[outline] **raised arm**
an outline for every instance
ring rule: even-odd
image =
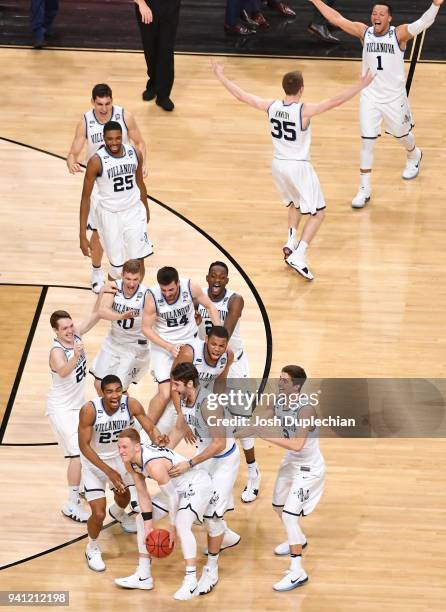
[[[85,121],[83,117],[78,124],[76,128],[75,135],[69,152],[67,156],[66,162],[70,173],[74,174],[78,172],[82,172],[83,170],[78,160],[80,154],[82,150],[86,140],[86,134]]]
[[[224,327],[227,329],[230,336],[231,337],[238,322],[241,316],[244,306],[244,300],[242,296],[237,294],[233,294],[230,299],[228,306],[228,313],[225,319],[224,323]]]
[[[325,4],[322,0],[310,0],[319,11],[329,22],[338,27],[347,33],[362,40],[367,29],[367,25],[363,23],[351,21],[342,16],[339,12]]]
[[[305,130],[311,117],[325,112],[343,104],[352,98],[371,83],[375,77],[369,70],[365,75],[361,76],[357,83],[353,86],[345,90],[333,98],[325,100],[317,104],[304,104],[302,110],[302,118],[306,124],[302,126]]]
[[[409,24],[403,24],[396,27],[396,32],[399,42],[405,42],[427,29],[433,24],[437,15],[441,5],[443,4],[444,0],[433,0],[432,4],[422,16],[417,20]]]
[[[82,336],[92,329],[96,325],[100,319],[100,315],[99,311],[101,299],[104,293],[106,287],[105,284],[100,293],[97,297],[93,308],[90,312],[85,319],[83,319],[76,329],[76,333],[80,336]]]
[[[147,149],[145,141],[138,127],[135,119],[133,115],[128,111],[124,110],[124,116],[128,131],[128,135],[130,139],[137,149],[141,152],[142,156],[142,166],[143,178],[147,177]]]
[[[266,111],[274,100],[266,100],[245,91],[225,76],[223,66],[216,61],[212,61],[211,63],[214,74],[226,89],[237,99],[259,110]]]
[[[204,293],[199,285],[191,281],[190,286],[192,297],[195,302],[204,306],[208,312],[213,324],[217,326],[221,324],[220,317],[217,309],[207,294]]]
[[[79,237],[81,250],[84,255],[90,257],[91,255],[91,251],[86,233],[87,231],[87,224],[90,207],[90,198],[96,178],[100,173],[102,168],[101,162],[98,156],[94,155],[88,162],[84,180],[80,206],[80,222]]]

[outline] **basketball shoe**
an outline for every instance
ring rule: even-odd
[[[286,575],[278,582],[273,585],[273,589],[276,591],[288,591],[292,590],[301,586],[308,581],[308,577],[306,573],[303,569],[299,569],[301,570],[295,571],[287,570]]]
[[[295,271],[306,279],[311,281],[315,278],[309,269],[304,257],[297,252],[293,252],[286,260],[287,265],[294,269]]]
[[[89,543],[86,548],[85,555],[89,568],[94,571],[99,572],[105,571],[106,567],[103,561],[100,548],[97,544],[93,544],[93,545]]]
[[[150,575],[145,577],[141,577],[137,569],[135,573],[130,576],[122,578],[118,578],[114,580],[115,584],[123,588],[130,589],[134,589],[149,590],[153,589],[154,584],[153,579]]]
[[[218,581],[218,568],[212,569],[208,565],[204,566],[202,574],[197,586],[198,594],[203,595],[208,593],[214,588]]]
[[[135,518],[122,511],[115,503],[109,509],[109,513],[112,518],[118,522],[119,522],[124,532],[129,533],[136,533],[137,531]]]
[[[225,530],[220,550],[220,552],[228,548],[238,545],[241,540],[241,536],[227,527],[225,522]],[[204,550],[204,554],[206,555],[208,554],[208,550],[207,546]]]
[[[67,501],[63,506],[61,510],[64,515],[69,518],[75,521],[83,523],[87,522],[90,516],[90,512],[86,511],[81,504],[80,499],[76,502]]]
[[[176,592],[173,597],[177,600],[189,600],[198,595],[198,583],[195,576],[188,576],[186,575],[180,588]]]
[[[409,153],[410,157],[408,156],[406,164],[402,174],[402,178],[406,180],[410,180],[416,178],[419,173],[420,165],[422,158],[422,151],[418,148],[416,148],[413,157]]]
[[[253,478],[248,477],[247,485],[241,495],[242,502],[246,503],[250,503],[256,500],[259,492],[261,480],[261,475],[260,471],[256,468],[256,476]]]
[[[274,554],[278,556],[282,556],[289,555],[290,553],[290,549],[288,541],[286,541],[276,546],[274,550]],[[307,547],[308,544],[306,540],[302,545],[303,549]]]
[[[362,208],[370,201],[371,195],[371,190],[361,186],[352,201],[351,206],[356,209]]]

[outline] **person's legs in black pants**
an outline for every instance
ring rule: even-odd
[[[180,10],[180,0],[164,0],[162,7],[160,7],[160,21],[156,60],[157,88],[157,101],[166,110],[164,103],[169,100],[174,81],[174,50]]]
[[[153,16],[153,22],[145,25],[142,21],[138,6],[135,5],[137,19],[142,41],[147,69],[147,74],[149,78],[146,84],[146,89],[143,93],[143,99],[147,101],[154,98],[157,93],[158,84],[157,71],[157,58],[159,31],[160,20],[158,15],[151,2],[151,8]]]

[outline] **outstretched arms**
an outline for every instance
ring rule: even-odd
[[[443,4],[444,0],[433,0],[432,4],[418,20],[409,24],[402,24],[396,28],[396,32],[399,42],[405,42],[422,32],[431,26],[434,22],[440,7]]]
[[[325,4],[322,0],[310,0],[319,11],[329,22],[338,27],[347,33],[358,38],[362,39],[368,26],[364,23],[351,21],[342,16],[339,12]]]
[[[248,93],[226,77],[224,73],[224,67],[216,61],[212,61],[211,65],[214,73],[217,78],[228,91],[237,99],[259,110],[266,111],[273,101],[274,100],[269,100],[263,99],[253,94]]]

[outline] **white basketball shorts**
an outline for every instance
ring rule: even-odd
[[[119,343],[108,335],[103,342],[100,351],[96,356],[90,369],[90,372],[96,379],[101,380],[108,374],[113,374],[119,377],[122,383],[123,389],[127,390],[131,384],[139,382],[148,371],[150,363],[150,351],[149,344],[140,345],[136,342],[132,343]]]
[[[146,212],[143,205],[141,202],[123,211],[117,212],[111,212],[104,209],[99,202],[96,210],[98,231],[102,245],[106,253],[110,263],[115,268],[120,268],[128,259],[142,259],[149,256],[153,253],[153,248],[147,234],[147,227]]]
[[[187,474],[187,479],[177,490],[179,497],[178,513],[181,510],[190,510],[195,516],[198,521],[202,523],[204,513],[209,504],[209,501],[212,495],[212,482],[208,473],[203,469],[194,466]],[[165,496],[162,492],[155,495],[152,499],[152,505],[154,509],[154,515],[157,520],[168,514],[168,504]],[[171,482],[175,483],[175,479]]]
[[[282,507],[285,512],[298,516],[305,516],[309,514],[314,510],[322,495],[324,486],[325,468],[317,469],[292,462],[283,460],[280,466],[274,487],[272,505],[275,507]]]
[[[91,501],[105,497],[105,492],[107,481],[111,490],[113,490],[113,485],[104,472],[94,465],[81,454],[82,474],[82,480],[84,484],[86,501]],[[133,485],[134,483],[132,478],[125,468],[120,456],[107,459],[101,457],[102,461],[119,473],[126,487]]]
[[[78,443],[78,434],[79,416],[80,408],[78,409],[53,411],[47,415],[49,420],[50,425],[59,445],[63,451],[65,458],[72,458],[79,457],[80,453]]]
[[[234,355],[234,360],[232,364],[229,369],[228,375],[228,379],[234,379],[249,378],[250,373],[249,369],[249,365],[246,352],[244,351],[238,355]]]
[[[87,222],[87,229],[92,230],[97,230],[97,218],[96,211],[98,203],[98,189],[96,183],[94,184],[92,192],[90,199],[90,207],[89,214]]]
[[[360,121],[361,137],[373,139],[381,135],[381,123],[384,122],[385,131],[397,138],[403,137],[409,134],[414,124],[407,96],[404,94],[392,102],[381,103],[377,102],[371,96],[361,95],[360,100]]]
[[[202,464],[204,469],[206,469],[212,480],[212,490],[210,500],[204,514],[204,518],[222,518],[226,512],[234,509],[233,489],[238,473],[240,462],[240,452],[234,440],[233,446],[225,453],[221,456],[210,459]]]
[[[273,158],[272,173],[274,182],[283,202],[287,207],[292,203],[303,214],[315,214],[326,207],[324,197],[318,177],[311,163],[307,161],[281,160]]]

